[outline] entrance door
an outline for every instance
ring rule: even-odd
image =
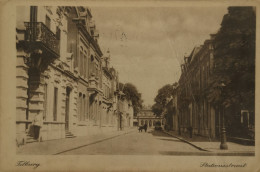
[[[69,108],[70,100],[69,102],[70,98],[70,90],[71,92],[70,88],[67,87],[66,90],[66,100],[65,107],[66,105],[65,109],[66,113],[65,111],[65,130],[69,130]]]

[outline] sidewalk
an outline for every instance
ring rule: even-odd
[[[255,154],[255,146],[253,146],[243,145],[231,142],[227,142],[228,148],[228,150],[221,150],[220,147],[220,141],[213,139],[215,140],[211,140],[208,138],[204,137],[195,135],[191,138],[186,134],[184,134],[181,136],[180,137],[176,131],[168,131],[163,130],[163,132],[184,142],[191,145],[200,150],[203,151],[210,153],[213,153],[219,155],[226,155],[224,154],[231,155],[243,155],[254,156]]]
[[[137,128],[133,127],[133,128],[126,129],[123,131],[115,131],[107,133],[103,133],[89,136],[81,136],[73,138],[68,138],[53,140],[41,142],[36,142],[27,144],[20,147],[17,147],[17,154],[30,155],[54,155],[81,147],[82,147],[100,142],[106,140],[135,131],[137,131]]]

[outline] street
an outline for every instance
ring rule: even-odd
[[[78,148],[61,153],[61,154],[76,155],[82,154],[89,155],[180,155],[195,154],[199,154],[205,151],[201,151],[190,145],[181,141],[178,139],[171,137],[164,133],[157,131],[151,130],[146,131],[148,132],[140,132],[136,131],[126,134],[113,138],[94,144]]]

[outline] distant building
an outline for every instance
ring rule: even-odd
[[[157,117],[152,111],[151,107],[143,107],[137,115],[136,118],[138,122],[138,126],[144,126],[142,125],[147,124],[148,127],[155,127],[158,122],[163,126],[165,125],[165,119],[162,117]]]

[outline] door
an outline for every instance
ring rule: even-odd
[[[70,88],[67,87],[66,90],[66,100],[65,107],[66,105],[65,109],[66,113],[65,111],[65,130],[69,130],[69,111],[70,97],[70,90],[71,92]]]

